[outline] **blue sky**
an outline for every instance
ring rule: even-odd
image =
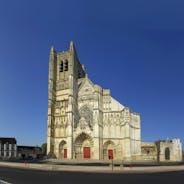
[[[171,1],[167,0],[152,1],[148,0],[131,0],[127,1],[115,0],[114,1],[108,0],[99,1],[95,0],[53,0],[47,1],[29,0],[0,0],[0,82],[1,86],[0,95],[0,136],[11,137],[17,137],[18,144],[31,145],[40,145],[46,141],[47,117],[48,64],[50,47],[54,45],[57,51],[68,50],[70,40],[74,40],[81,63],[85,65],[89,76],[93,82],[98,84],[105,88],[110,88],[112,96],[114,97],[124,105],[130,107],[133,111],[141,114],[142,136],[142,141],[151,141],[162,139],[179,137],[184,142],[184,110],[183,106],[184,102],[184,87],[183,83],[184,77],[184,1],[175,0]]]

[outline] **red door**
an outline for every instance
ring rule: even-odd
[[[67,158],[67,149],[64,149],[64,158]]]
[[[108,157],[109,159],[113,159],[113,150],[108,150]]]
[[[83,150],[84,158],[90,158],[90,147],[84,147]]]

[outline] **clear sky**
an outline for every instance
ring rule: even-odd
[[[49,50],[53,44],[57,52],[68,49],[70,40],[74,41],[81,63],[85,65],[90,79],[104,88],[110,88],[112,96],[114,97],[124,105],[130,107],[133,111],[141,114],[142,136],[142,141],[151,141],[162,139],[179,137],[184,142],[184,35],[184,1],[174,0],[129,0],[127,1],[117,0],[30,0],[0,0],[0,136],[11,137],[16,137],[19,145],[40,145],[46,141],[47,121],[48,73]]]

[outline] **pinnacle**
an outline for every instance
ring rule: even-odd
[[[71,39],[70,44],[70,51],[74,51],[75,53],[75,48],[74,43]]]
[[[51,52],[55,52],[54,46],[52,44],[50,51]]]

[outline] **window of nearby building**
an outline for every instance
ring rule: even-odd
[[[9,151],[7,151],[6,154],[7,157],[9,157]]]
[[[16,149],[15,148],[15,145],[13,143],[12,145],[12,150]]]
[[[9,150],[9,145],[10,144],[6,143],[6,150]]]
[[[12,157],[16,156],[14,155],[14,151],[12,151],[11,154]]]
[[[1,150],[4,150],[4,144],[1,144]]]
[[[3,158],[4,155],[4,151],[1,151],[1,155]]]

